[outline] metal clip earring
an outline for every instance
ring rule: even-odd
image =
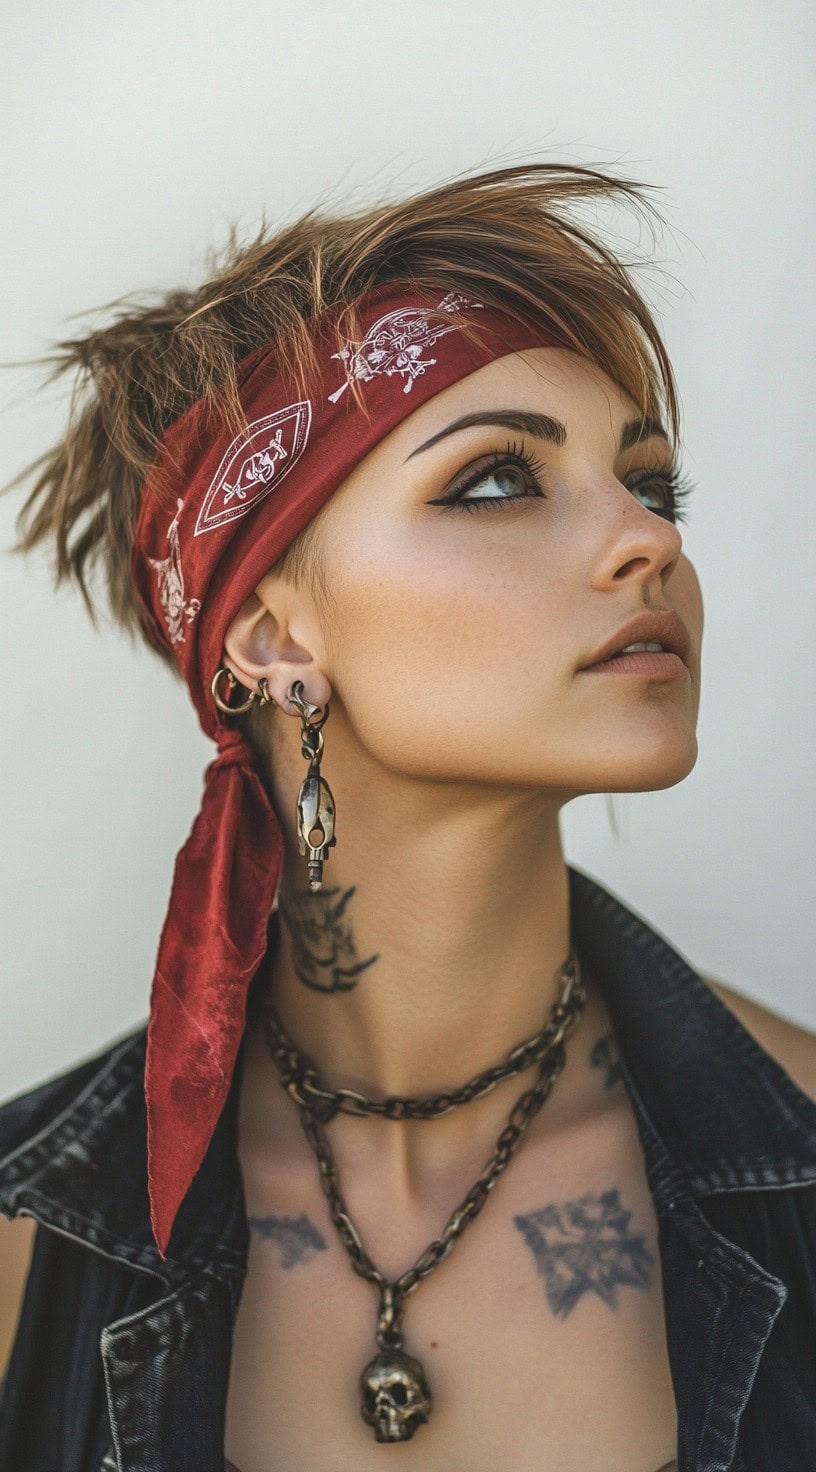
[[[300,853],[307,857],[310,890],[315,891],[322,889],[322,869],[330,848],[337,843],[334,832],[335,814],[334,798],[327,781],[319,774],[324,745],[322,727],[329,715],[330,705],[327,701],[322,718],[315,723],[312,718],[320,708],[305,701],[303,694],[304,688],[302,681],[296,681],[290,689],[288,698],[300,713],[302,722],[301,743],[302,756],[311,763],[298,793],[296,811],[298,827],[298,844]],[[316,844],[311,843],[312,833],[316,828],[320,834],[320,841]]]
[[[216,672],[211,683],[211,692],[215,704],[218,709],[228,715],[241,714],[251,709],[259,699],[261,705],[275,702],[269,691],[266,677],[262,677],[258,682],[259,692],[250,691],[248,697],[242,704],[234,706],[224,702],[219,692],[218,686],[223,676],[227,676],[227,695],[228,699],[234,689],[239,683],[233,672],[226,666],[221,666]]]

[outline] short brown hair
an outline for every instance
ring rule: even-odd
[[[130,553],[142,486],[164,429],[195,401],[203,399],[215,419],[236,427],[243,422],[236,387],[236,363],[262,345],[275,341],[302,397],[313,368],[312,320],[327,308],[341,308],[337,337],[356,337],[355,299],[374,288],[396,280],[422,291],[460,290],[523,321],[556,331],[628,393],[645,416],[665,419],[675,448],[680,438],[679,403],[672,368],[656,322],[626,263],[575,217],[574,207],[600,200],[657,216],[646,185],[582,166],[543,162],[462,175],[410,197],[343,212],[314,206],[284,228],[263,227],[252,241],[239,246],[234,228],[210,278],[196,289],[168,292],[151,305],[116,304],[112,320],[85,336],[61,341],[41,362],[52,365],[51,377],[74,374],[72,406],[64,437],[5,488],[33,478],[33,485],[17,519],[18,543],[10,550],[24,554],[40,544],[51,544],[56,587],[67,577],[79,586],[92,621],[97,622],[85,570],[101,562],[114,619],[132,635],[145,631],[130,573]],[[317,518],[308,524],[271,570],[327,601],[326,570],[315,550]],[[175,670],[170,652],[158,651]]]

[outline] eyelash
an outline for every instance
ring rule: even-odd
[[[495,510],[509,503],[546,497],[539,479],[545,468],[543,463],[532,458],[523,441],[517,447],[515,441],[508,444],[505,451],[497,451],[468,478],[456,486],[452,495],[430,503],[445,509],[452,507],[469,511],[484,507]],[[685,522],[688,514],[681,509],[697,485],[675,466],[667,469],[646,470],[627,483],[627,488],[634,490],[645,484],[658,482],[669,494],[668,520]],[[482,482],[498,469],[513,464],[520,466],[536,486],[536,492],[520,495],[497,497],[483,497],[470,500],[464,499],[465,493]],[[663,515],[661,510],[654,514]]]

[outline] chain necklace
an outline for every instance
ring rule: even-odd
[[[377,1285],[379,1301],[376,1337],[380,1352],[364,1366],[359,1378],[361,1415],[379,1442],[406,1442],[429,1417],[433,1400],[422,1363],[404,1350],[402,1322],[405,1297],[445,1258],[470,1221],[480,1213],[490,1191],[514,1155],[533,1117],[540,1110],[566,1061],[564,1042],[581,1019],[587,999],[577,954],[573,950],[561,970],[562,988],[540,1033],[513,1048],[503,1064],[491,1066],[458,1089],[423,1099],[396,1095],[378,1102],[350,1089],[328,1090],[321,1085],[316,1072],[285,1032],[270,1001],[260,1008],[261,1027],[285,1088],[298,1105],[302,1126],[317,1159],[322,1189],[327,1198],[331,1217],[356,1273]],[[344,1200],[332,1151],[321,1125],[338,1113],[377,1114],[390,1119],[439,1117],[458,1105],[486,1095],[501,1081],[523,1071],[537,1061],[539,1065],[537,1081],[518,1098],[479,1178],[450,1216],[439,1237],[431,1242],[412,1267],[390,1282],[367,1254]]]

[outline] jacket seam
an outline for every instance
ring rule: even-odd
[[[130,1038],[118,1046],[116,1051],[76,1096],[55,1117],[51,1119],[34,1134],[25,1139],[0,1161],[0,1172],[4,1171],[20,1157],[32,1153],[61,1127],[73,1122],[76,1128],[66,1138],[65,1144],[72,1143],[77,1139],[81,1130],[87,1126],[84,1120],[72,1121],[71,1116],[82,1108],[120,1064],[124,1066],[131,1062],[129,1055],[138,1045],[141,1033],[135,1038]],[[105,1113],[109,1109],[117,1096],[113,1097],[106,1102]],[[132,1076],[122,1080],[122,1088],[132,1082]],[[5,1108],[14,1103],[13,1099],[6,1102]]]
[[[108,1250],[91,1236],[79,1235],[65,1226],[59,1225],[56,1221],[44,1219],[33,1210],[23,1207],[14,1215],[32,1219],[44,1230],[51,1231],[102,1257],[118,1267],[149,1275],[161,1282],[170,1290],[172,1281],[156,1268],[124,1258],[120,1255]],[[40,1198],[48,1204],[47,1198]],[[33,1196],[40,1194],[32,1191]],[[71,1217],[70,1211],[65,1217]],[[179,1282],[185,1281],[180,1277]]]

